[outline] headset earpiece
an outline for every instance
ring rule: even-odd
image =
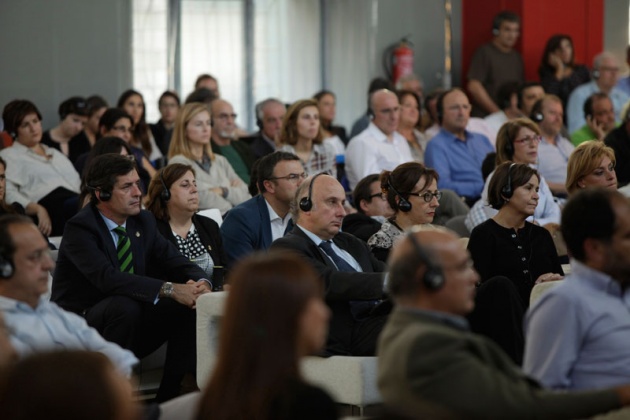
[[[407,212],[411,211],[412,207],[412,203],[398,192],[391,183],[391,174],[388,178],[387,183],[388,185],[392,190],[399,198],[399,200],[397,204],[399,210],[406,213]]]
[[[592,77],[594,80],[598,80],[600,76],[600,74],[599,70],[595,69],[592,72]]]
[[[313,185],[317,177],[321,176],[319,175],[322,175],[326,174],[322,172],[315,175],[309,184],[308,195],[307,197],[303,197],[299,202],[299,207],[301,211],[307,212],[311,210],[313,205],[312,198]]]
[[[434,291],[443,287],[445,280],[441,267],[437,265],[433,262],[428,254],[420,244],[414,234],[414,229],[406,236],[408,236],[412,244],[419,259],[425,264],[426,270],[421,281],[427,289]]]
[[[512,168],[516,165],[516,163],[512,163],[508,169],[508,175],[506,184],[502,187],[501,191],[501,195],[506,201],[510,199],[512,197],[513,193],[513,192],[511,184],[512,183],[511,176],[511,172]]]
[[[164,169],[159,172],[160,183],[161,182],[163,189],[160,194],[160,197],[163,202],[167,202],[169,201],[171,197],[171,193],[168,187],[167,187],[163,177]]]
[[[0,278],[5,279],[11,278],[13,276],[14,272],[14,266],[13,262],[9,259],[7,259],[3,256],[0,255]]]
[[[105,202],[110,200],[112,197],[112,193],[109,191],[105,190],[98,188],[100,189],[96,189],[99,191],[99,197],[98,197],[101,202]]]

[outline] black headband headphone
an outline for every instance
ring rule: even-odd
[[[432,261],[428,253],[421,245],[414,234],[416,230],[412,229],[407,235],[418,257],[426,266],[426,270],[421,280],[425,287],[430,290],[438,290],[443,286],[445,281],[441,267]]]
[[[14,264],[11,258],[6,258],[3,251],[0,255],[0,279],[7,279],[12,277],[15,271]]]
[[[506,184],[502,187],[501,191],[501,195],[505,200],[506,201],[510,199],[512,197],[513,193],[512,187],[511,185],[512,181],[511,176],[511,172],[512,168],[516,165],[516,163],[512,163],[509,167],[508,169],[507,180]]]
[[[171,193],[164,180],[163,176],[165,169],[164,169],[159,172],[159,178],[161,183],[163,187],[163,189],[160,194],[160,198],[163,202],[167,202],[169,201],[171,197]]]
[[[536,123],[540,123],[544,120],[544,116],[542,112],[542,109],[544,98],[542,98],[535,102],[530,115],[530,119]]]
[[[411,211],[412,207],[412,203],[400,193],[395,189],[391,182],[391,173],[388,177],[387,182],[388,187],[391,188],[394,193],[399,197],[399,201],[397,204],[398,209],[403,212],[407,212]]]
[[[320,172],[313,177],[309,185],[308,193],[308,197],[303,197],[299,202],[299,206],[300,210],[306,212],[311,210],[313,205],[312,198],[313,185],[316,179],[321,175],[325,175],[327,173],[321,172]]]

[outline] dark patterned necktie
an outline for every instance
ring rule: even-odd
[[[356,270],[347,262],[342,258],[333,250],[331,241],[322,241],[318,246],[323,249],[326,254],[332,259],[334,263],[337,267],[338,271],[349,272],[356,272]]]
[[[117,251],[117,255],[120,267],[120,271],[123,272],[134,273],[133,258],[131,248],[131,242],[124,227],[118,225],[113,231],[118,234]]]

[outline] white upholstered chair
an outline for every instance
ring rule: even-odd
[[[369,357],[333,356],[329,358],[309,357],[304,358],[302,364],[302,371],[304,378],[313,384],[317,385],[326,390],[337,403],[359,407],[359,415],[363,414],[363,407],[383,402],[376,385],[377,369],[377,357]],[[204,387],[209,378],[215,363],[220,322],[223,313],[227,292],[214,292],[199,296],[197,303],[197,382],[200,388]]]

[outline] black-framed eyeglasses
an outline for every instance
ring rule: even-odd
[[[268,179],[270,180],[285,179],[292,182],[295,182],[299,179],[305,180],[308,177],[307,173],[304,172],[299,174],[293,173],[292,173],[288,175],[280,177],[272,177]]]
[[[369,198],[370,200],[377,197],[384,201],[386,200],[386,198],[385,194],[381,193],[376,193],[369,196]]]
[[[436,191],[433,193],[427,191],[427,192],[422,193],[418,192],[417,193],[411,192],[405,192],[400,194],[406,194],[414,196],[417,196],[421,198],[426,202],[428,203],[432,201],[433,197],[435,197],[438,201],[440,200],[442,196],[442,192],[440,191]]]

